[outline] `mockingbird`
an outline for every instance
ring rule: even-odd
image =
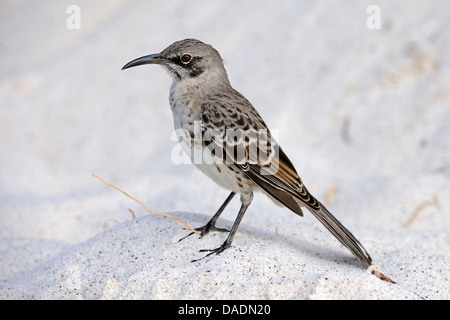
[[[315,198],[309,193],[291,162],[273,138],[265,123],[257,111],[248,100],[231,86],[221,56],[213,47],[196,39],[185,39],[174,43],[159,53],[144,56],[127,63],[122,69],[147,64],[160,64],[166,69],[173,80],[170,90],[169,100],[174,120],[174,125],[181,145],[197,168],[221,186],[232,191],[217,212],[206,225],[197,229],[204,236],[210,231],[229,231],[215,227],[217,219],[236,193],[240,193],[241,207],[226,240],[220,247],[210,250],[200,250],[208,253],[205,257],[214,253],[218,254],[229,248],[240,223],[253,198],[253,191],[262,191],[278,205],[286,207],[302,217],[302,208],[306,208],[345,246],[367,267],[371,266],[372,260],[366,250],[350,231],[346,228]]]

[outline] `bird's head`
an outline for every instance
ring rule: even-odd
[[[228,79],[221,56],[213,47],[198,40],[194,39],[185,39],[174,43],[159,53],[144,56],[131,61],[124,66],[122,70],[132,67],[147,64],[160,64],[167,70],[175,82],[179,82],[185,80],[193,80],[207,82],[216,80],[228,83]]]

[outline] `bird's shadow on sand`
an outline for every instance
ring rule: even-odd
[[[319,244],[312,243],[305,240],[296,239],[296,237],[284,234],[278,234],[258,228],[258,226],[251,226],[242,221],[236,234],[240,233],[243,236],[251,236],[255,235],[268,241],[275,242],[281,246],[288,246],[297,251],[316,259],[319,257],[324,260],[335,263],[340,263],[360,268],[362,267],[358,259],[352,256],[350,252],[348,254],[336,252],[332,249],[323,247]],[[193,228],[201,227],[207,223],[212,216],[209,216],[205,214],[180,211],[171,213],[179,218],[189,222]],[[216,226],[220,228],[225,228],[230,229],[233,223],[234,222],[220,217]],[[193,234],[193,235],[183,240],[184,241],[189,238],[199,239],[199,235]],[[208,243],[211,247],[220,245],[220,242]],[[190,230],[183,228],[185,233],[180,239],[191,232]],[[203,237],[202,239],[206,239],[215,232],[211,232]],[[230,248],[236,247],[234,241]],[[346,250],[344,246],[342,250]]]

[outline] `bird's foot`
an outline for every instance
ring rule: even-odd
[[[198,232],[200,232],[200,239],[211,231],[224,232],[230,232],[230,230],[223,228],[217,228],[216,226],[209,223],[208,222],[205,226],[194,229]],[[179,242],[185,239],[194,234],[194,232],[192,232],[182,238],[177,242]]]
[[[198,252],[209,252],[208,254],[201,258],[190,261],[192,262],[196,262],[201,260],[215,253],[216,255],[224,251],[230,247],[230,245],[226,240],[220,247],[213,249],[203,249]]]

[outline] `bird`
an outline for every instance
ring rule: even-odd
[[[228,236],[221,246],[213,249],[203,249],[199,252],[208,252],[204,257],[193,261],[197,261],[214,254],[219,254],[229,248],[246,211],[253,199],[254,192],[261,192],[268,196],[276,205],[287,208],[299,216],[303,216],[303,209],[307,209],[368,269],[372,264],[372,259],[358,239],[318,200],[307,189],[292,163],[272,135],[269,129],[255,107],[241,94],[231,86],[222,58],[218,51],[210,45],[196,39],[189,38],[175,42],[160,52],[135,59],[124,65],[122,70],[142,65],[153,64],[161,65],[173,79],[169,94],[169,101],[179,142],[196,167],[220,186],[231,191],[225,201],[205,226],[195,229],[203,237],[211,231],[228,232]],[[226,207],[236,194],[240,195],[241,207],[230,230],[216,227],[217,220]]]

